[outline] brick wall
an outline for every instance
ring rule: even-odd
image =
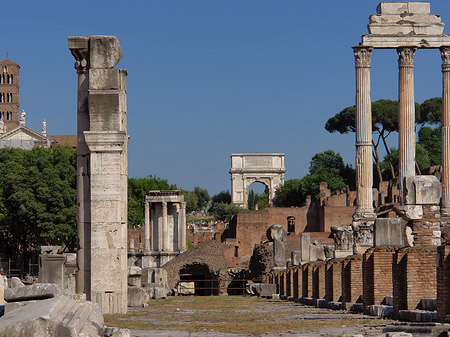
[[[332,226],[339,226],[348,225],[352,223],[352,216],[354,212],[355,208],[354,206],[323,206],[322,213],[323,211],[321,226],[320,231],[326,232],[330,232]]]
[[[449,288],[450,280],[450,245],[443,245],[437,248],[438,259],[437,274],[437,306],[438,320],[441,322],[450,322],[450,286]]]
[[[313,274],[312,285],[313,290],[312,291],[312,297],[316,299],[320,299],[325,298],[325,262],[320,261],[312,263],[312,270]]]
[[[367,312],[369,305],[381,304],[386,296],[392,296],[392,259],[396,249],[393,247],[376,247],[367,250],[363,256],[363,299],[365,312]]]
[[[356,302],[363,292],[363,286],[362,263],[362,255],[354,255],[344,259],[342,262],[342,302],[345,303],[356,303]]]
[[[292,269],[287,269],[286,272],[286,276],[285,280],[286,284],[285,286],[286,292],[286,296],[290,297],[292,293],[291,294],[292,276]]]
[[[311,298],[312,296],[312,265],[309,263],[302,265],[302,297],[305,298]]]
[[[421,299],[426,298],[436,298],[436,247],[411,247],[398,249],[393,258],[393,286],[394,308],[394,314],[397,314],[399,310],[412,310],[416,309]]]
[[[292,288],[292,296],[295,298],[299,298],[299,268],[297,267],[293,267],[293,271]],[[301,274],[301,271],[300,272]]]
[[[342,259],[334,259],[326,262],[325,269],[325,297],[328,302],[336,302],[340,301],[342,293],[342,286],[341,281],[342,277],[341,272],[342,274]]]
[[[284,271],[280,271],[279,276],[279,293],[282,297],[282,295],[286,295],[285,288],[285,273]]]

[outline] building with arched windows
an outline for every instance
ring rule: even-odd
[[[8,59],[0,60],[0,148],[10,147],[17,148],[30,149],[36,146],[49,147],[58,144],[69,145],[76,148],[76,135],[65,135],[61,136],[47,135],[46,128],[46,120],[43,121],[41,132],[36,131],[26,126],[25,120],[26,116],[25,111],[19,112],[19,74],[20,66],[16,63]]]

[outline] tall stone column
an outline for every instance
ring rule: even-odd
[[[353,220],[371,219],[375,218],[373,206],[373,198],[372,189],[373,181],[372,146],[372,121],[370,91],[370,73],[372,48],[360,47],[353,47],[355,59],[356,79],[356,117],[356,175],[357,203],[355,211],[353,215]]]
[[[443,82],[442,107],[442,187],[441,210],[441,217],[450,217],[450,46],[445,47],[441,47]]]
[[[81,37],[71,37],[69,40],[69,47],[76,60],[75,65],[78,77],[77,108],[77,224],[77,233],[78,239],[77,256],[76,291],[78,293],[85,293],[89,292],[89,283],[85,282],[85,275],[90,274],[90,257],[89,252],[86,252],[86,245],[90,246],[90,233],[84,229],[90,227],[90,191],[88,171],[88,158],[89,152],[84,138],[83,131],[89,128],[89,117],[88,100],[89,78],[88,68],[89,58],[89,37]]]
[[[398,61],[399,71],[399,173],[400,195],[400,203],[405,205],[404,188],[404,178],[408,176],[415,176],[415,143],[416,139],[415,128],[415,112],[414,89],[414,57],[416,48],[410,47],[403,47],[397,49],[399,57]]]
[[[181,202],[181,218],[180,222],[181,230],[180,243],[181,241],[180,248],[181,252],[187,251],[186,250],[187,241],[186,236],[186,202]]]
[[[150,217],[149,202],[145,200],[144,219],[144,253],[148,254],[149,253],[151,248],[150,245]]]
[[[77,70],[83,72],[85,67],[87,73],[79,75],[79,85],[77,117],[78,121],[77,140],[78,145],[77,156],[78,184],[77,182],[78,216],[77,224],[80,241],[78,263],[80,275],[77,279],[77,288],[86,294],[87,299],[97,303],[103,314],[118,314],[127,312],[127,153],[128,139],[126,125],[126,70],[112,68],[119,62],[122,55],[119,40],[113,36],[92,36],[90,37],[69,37],[69,48],[75,57]]]
[[[168,206],[167,202],[163,201],[162,204],[162,251],[166,251],[169,249],[168,240]]]

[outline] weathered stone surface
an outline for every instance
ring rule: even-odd
[[[286,268],[285,249],[285,243],[284,241],[286,237],[287,233],[285,229],[280,225],[272,225],[267,231],[267,236],[271,242],[273,240],[273,245],[274,267],[277,268]]]
[[[89,38],[90,58],[90,68],[100,68],[100,69],[104,68],[108,69],[113,67],[118,64],[118,63],[122,57],[122,53],[120,43],[117,37],[113,36],[92,36]]]
[[[422,175],[418,176],[409,176],[405,177],[405,203],[408,205],[420,205],[431,204],[438,205],[440,202],[441,192],[441,188],[439,180],[435,176],[429,175]]]
[[[17,277],[11,277],[9,281],[9,288],[17,288],[26,286],[22,283],[22,281]]]
[[[395,212],[404,219],[408,221],[422,219],[423,217],[423,210],[422,206],[416,205],[405,205],[403,206],[395,206],[394,209]]]
[[[301,233],[300,236],[300,242],[301,256],[301,260],[302,262],[306,262],[310,261],[310,252],[311,237],[310,233]]]
[[[450,325],[445,323],[417,323],[399,322],[395,322],[386,326],[383,330],[384,333],[389,332],[398,332],[409,333],[416,337],[442,336],[441,333],[445,333],[450,329]]]
[[[405,246],[405,225],[401,218],[379,218],[375,221],[374,228],[374,246],[397,246],[401,247]]]
[[[5,289],[4,297],[7,302],[12,302],[33,300],[40,299],[46,299],[55,297],[63,295],[63,289],[60,285],[48,283],[36,283],[30,286],[26,286],[15,288],[11,288]]]
[[[96,328],[96,333],[90,335],[93,337],[100,335],[104,326],[103,317],[99,311],[98,307],[92,302],[78,302],[61,296],[37,302],[6,313],[0,320],[0,336],[7,336],[26,337],[30,336],[43,337],[74,337],[83,336],[83,329],[88,326]]]
[[[248,288],[250,293],[256,295],[260,297],[265,297],[272,298],[272,295],[277,293],[276,288],[276,284],[255,283],[252,282],[248,284]]]
[[[291,254],[291,261],[292,265],[297,266],[301,264],[301,251],[292,251]]]
[[[65,283],[65,266],[66,256],[59,254],[41,254],[39,258],[40,258],[40,264],[41,268],[39,270],[39,283],[55,283],[61,285],[64,289]]]
[[[151,290],[146,288],[138,287],[128,287],[128,306],[133,307],[141,307],[148,304],[150,299],[152,298]]]
[[[41,252],[44,254],[58,254],[58,253],[61,248],[61,246],[41,246]]]
[[[351,250],[353,246],[353,233],[352,228],[351,226],[347,226],[337,227],[333,226],[332,228],[331,226],[331,233],[335,243],[335,250]]]

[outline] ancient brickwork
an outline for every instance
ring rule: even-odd
[[[342,262],[342,303],[355,303],[362,294],[363,292],[362,257],[361,255],[354,255],[344,259]]]
[[[325,296],[325,273],[326,269],[325,266],[325,262],[321,261],[317,261],[317,262],[312,263],[313,279],[313,286],[312,297],[315,299],[323,299]]]
[[[342,259],[334,259],[326,262],[325,269],[326,269],[325,274],[325,278],[326,290],[325,297],[328,302],[336,302],[340,301],[342,293],[342,285],[341,281],[342,277],[341,275],[342,271]]]
[[[302,266],[302,297],[305,298],[311,298],[312,296],[312,273],[313,269],[311,264],[307,263]]]
[[[293,271],[292,288],[292,296],[295,298],[299,298],[299,274],[301,274],[301,272],[299,272],[299,268],[297,267],[293,267]]]
[[[450,283],[450,245],[443,245],[437,248],[438,259],[437,274],[437,304],[438,320],[442,322],[450,322],[450,287],[448,286]]]
[[[372,248],[366,251],[363,256],[363,292],[364,310],[366,311],[369,305],[380,304],[382,303],[386,296],[392,296],[392,259],[395,249],[391,247],[379,247],[377,248]]]
[[[417,308],[421,299],[428,298],[436,298],[436,248],[431,246],[429,247],[411,247],[399,249],[393,256],[393,285],[394,313],[398,313],[399,310],[413,310]]]

